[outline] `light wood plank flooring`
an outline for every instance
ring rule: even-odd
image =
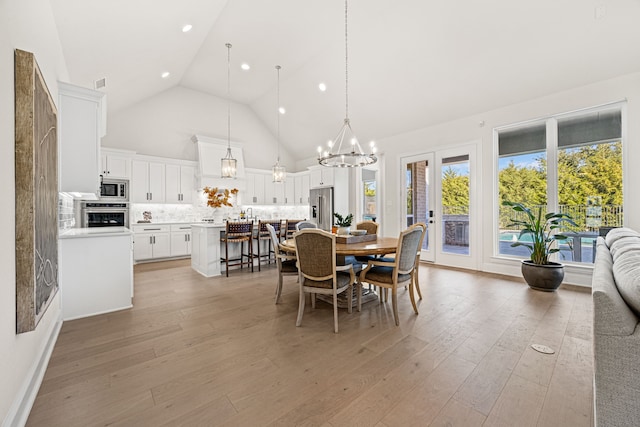
[[[591,297],[589,291],[563,288],[554,294],[530,290],[521,279],[422,265],[419,274],[424,299],[419,302],[420,315],[413,314],[407,292],[399,291],[400,326],[396,328],[390,303],[380,304],[376,301],[364,305],[362,313],[340,311],[338,335],[333,333],[331,306],[318,301],[315,311],[307,304],[302,327],[295,328],[298,294],[295,277],[286,277],[281,305],[273,305],[276,271],[273,264],[260,272],[232,271],[229,277],[207,279],[192,271],[187,260],[136,266],[134,309],[64,323],[43,382],[28,421],[28,426],[159,426],[163,425],[272,426],[316,425],[329,426],[592,426],[592,400]],[[533,342],[555,348],[555,354],[545,355],[530,349]]]

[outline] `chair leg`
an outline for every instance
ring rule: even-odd
[[[249,249],[249,253],[248,260],[250,264],[251,272],[254,272],[253,252],[253,244],[251,238],[248,242]],[[260,259],[259,261],[259,272],[260,270]]]
[[[396,326],[399,326],[399,319],[397,301],[397,287],[395,286],[391,289],[392,295],[392,302],[393,310]]]
[[[225,240],[225,267],[226,277],[228,277],[229,258],[228,253],[228,242],[229,241]]]
[[[348,300],[349,298],[348,305],[348,313],[350,314],[352,313],[353,291],[353,284],[350,284],[347,290],[348,294]]]
[[[278,282],[276,290],[276,296],[275,303],[277,304],[279,301],[281,295],[283,283],[283,278],[282,274],[279,273],[278,276]]]
[[[259,271],[261,271],[261,253],[260,244],[260,240],[258,237],[257,242],[257,249],[258,267]],[[251,246],[253,246],[252,243]],[[253,264],[253,259],[252,262]]]
[[[296,322],[297,327],[301,326],[305,305],[305,301],[306,297],[303,289],[302,284],[299,287],[299,303],[298,314]]]
[[[337,298],[337,294],[334,289],[333,297],[333,301],[334,321],[334,333],[338,333],[338,315]]]
[[[414,270],[415,287],[418,294],[420,300],[422,300],[422,296],[420,287],[419,282],[419,273],[418,266],[416,263],[416,267]]]
[[[411,280],[409,285],[409,289],[410,299],[415,313],[418,314],[418,307],[417,309],[414,293],[414,287],[413,280]]]
[[[363,288],[362,281],[361,283],[358,279],[356,283],[357,287],[357,293],[358,291],[357,298],[357,308],[358,312],[361,312],[362,296]]]

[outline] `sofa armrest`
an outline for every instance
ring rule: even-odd
[[[593,311],[594,321],[593,325],[594,329],[593,331],[594,335],[602,335],[627,336],[633,334],[640,319],[635,314],[628,306],[622,298],[616,286],[612,270],[613,264],[612,257],[606,244],[603,238],[599,237],[596,247],[596,258],[593,273],[592,285]]]

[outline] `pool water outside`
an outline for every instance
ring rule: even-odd
[[[511,243],[518,241],[520,233],[515,231],[504,231],[500,233],[500,238],[499,253],[505,255],[521,256],[526,257],[530,255],[530,253],[528,249],[524,247],[511,247]],[[581,241],[581,253],[582,263],[591,264],[593,259],[594,238],[584,237]],[[559,240],[560,254],[560,261],[573,261],[573,252],[566,240]],[[519,240],[522,242],[531,242],[532,240],[530,235],[525,235]]]

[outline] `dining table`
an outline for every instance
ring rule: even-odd
[[[395,254],[398,242],[398,238],[377,236],[376,240],[348,243],[336,243],[336,255],[338,263],[344,265],[346,257],[365,256],[380,256],[388,254]],[[281,250],[291,253],[296,253],[295,238],[289,238],[280,243]],[[362,304],[378,299],[378,296],[373,289],[363,289],[362,294]],[[343,293],[338,296],[338,308],[348,308],[348,300]],[[332,305],[332,297],[329,295],[317,295],[317,298]],[[358,289],[354,286],[354,293],[352,303],[355,307],[357,297],[356,290]]]

